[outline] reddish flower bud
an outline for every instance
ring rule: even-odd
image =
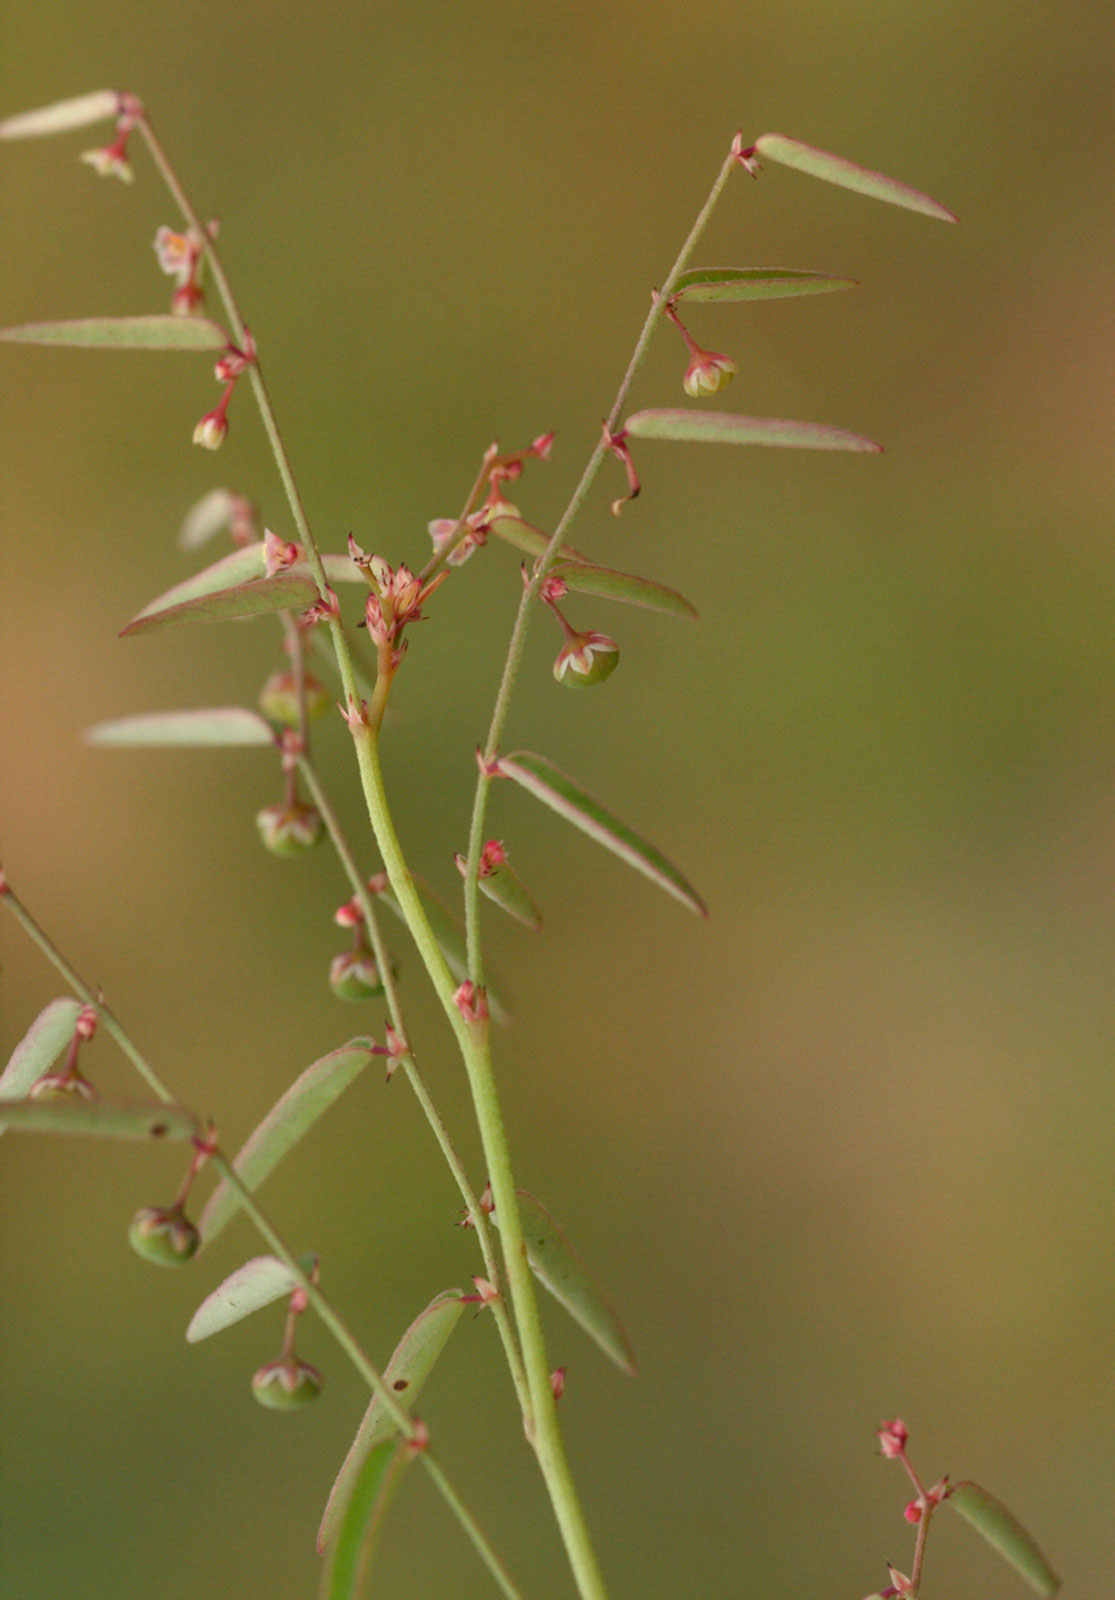
[[[555,1401],[561,1399],[565,1389],[566,1369],[558,1366],[550,1376],[551,1387]]]
[[[489,1014],[485,991],[475,985],[469,980],[465,980],[455,992],[453,998],[462,1016],[467,1023],[487,1020]]]
[[[683,379],[684,391],[694,398],[715,394],[726,386],[738,371],[736,363],[727,356],[698,349],[693,352]]]
[[[907,1522],[915,1525],[920,1522],[922,1515],[922,1506],[918,1500],[913,1500],[905,1506],[903,1514]]]
[[[899,1417],[880,1425],[877,1431],[881,1452],[884,1457],[892,1459],[899,1458],[903,1455],[908,1438],[908,1431],[903,1421]]]
[[[339,906],[334,914],[334,920],[337,925],[346,928],[353,928],[359,926],[364,920],[363,908],[359,899],[355,897]]]
[[[210,450],[218,450],[228,435],[229,426],[223,405],[204,415],[197,424],[192,437],[195,444]]]

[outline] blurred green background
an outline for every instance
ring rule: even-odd
[[[1112,545],[1110,193],[1113,32],[1104,6],[891,0],[570,4],[50,4],[6,0],[3,112],[110,85],[141,93],[221,246],[254,330],[318,536],[420,563],[429,518],[454,512],[491,437],[512,448],[553,427],[556,453],[514,496],[533,521],[550,526],[581,470],[645,312],[734,132],[778,129],[907,179],[961,213],[955,230],[773,169],[732,183],[697,262],[808,267],[860,279],[850,295],[693,311],[694,332],[740,364],[729,407],[841,424],[884,440],[882,458],[644,446],[644,497],[615,522],[608,471],[575,533],[579,547],[682,587],[703,613],[699,628],[583,601],[570,615],[620,637],[624,664],[598,695],[565,695],[550,680],[557,630],[537,619],[507,743],[545,750],[675,857],[710,900],[704,925],[516,793],[497,791],[492,823],[547,913],[538,940],[489,919],[491,948],[519,1018],[498,1053],[519,1180],[548,1201],[622,1306],[642,1364],[635,1383],[615,1374],[574,1326],[545,1308],[571,1451],[615,1597],[863,1595],[911,1552],[898,1471],[872,1454],[876,1421],[901,1411],[923,1470],[982,1479],[1034,1525],[1078,1600],[1106,1600],[1115,1468],[1111,1233],[1115,916],[1115,550]],[[114,714],[252,698],[277,655],[269,623],[118,641],[125,620],[190,568],[173,541],[183,511],[216,481],[255,495],[276,531],[293,533],[246,393],[219,458],[190,447],[192,425],[218,394],[205,359],[7,349],[3,356],[1,855],[15,884],[171,1080],[235,1145],[302,1066],[382,1016],[334,1002],[324,984],[343,881],[327,853],[288,865],[263,855],[251,818],[279,789],[265,753],[119,755],[83,747],[81,728]],[[190,1272],[158,1275],[127,1249],[127,1218],[177,1186],[178,1157],[9,1139],[0,1151],[4,1233],[0,1589],[21,1600],[273,1599],[314,1593],[316,1520],[363,1405],[359,1383],[315,1326],[303,1343],[328,1378],[320,1407],[286,1419],[251,1403],[248,1375],[278,1350],[277,1311],[191,1350],[181,1334],[199,1297],[258,1245],[240,1223]],[[417,1308],[477,1266],[451,1184],[402,1080],[363,1082],[269,1184],[266,1203],[382,1361]],[[493,547],[441,592],[409,655],[385,760],[414,866],[451,892],[481,739],[519,589],[514,557]],[[157,224],[178,220],[141,151],[134,187],[99,181],[75,159],[95,136],[3,148],[2,321],[164,309],[170,293],[149,248]],[[518,1432],[491,1327],[463,1324],[421,1405],[447,1462],[533,1600],[571,1593],[541,1489]],[[376,1592],[402,1600],[490,1594],[490,1583],[424,1479],[414,1477],[393,1511]],[[396,940],[413,1040],[474,1173],[481,1175],[458,1066],[403,939]],[[924,1594],[997,1600],[1024,1592],[966,1528],[941,1519]],[[4,1053],[60,984],[4,920]],[[634,401],[681,404],[681,341],[662,333]],[[340,723],[318,740],[345,817],[372,869]],[[87,1061],[104,1092],[133,1085],[103,1037]]]

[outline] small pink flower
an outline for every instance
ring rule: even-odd
[[[566,1369],[558,1366],[550,1376],[551,1387],[555,1401],[561,1400],[565,1387]]]
[[[465,980],[453,994],[453,1000],[466,1023],[473,1023],[487,1020],[489,1013],[485,991],[474,984],[469,980]]]
[[[728,356],[697,349],[693,352],[683,379],[683,388],[693,399],[713,394],[724,388],[738,371],[737,364]]]
[[[282,540],[269,529],[264,529],[264,549],[263,553],[265,573],[268,578],[292,566],[300,560],[303,554],[302,547],[295,542]]]
[[[889,1459],[897,1459],[903,1456],[908,1438],[908,1429],[899,1417],[881,1424],[877,1431],[882,1455]]]
[[[135,179],[127,157],[127,133],[120,136],[113,144],[83,152],[79,159],[92,167],[101,177],[115,177],[129,184]]]
[[[224,405],[222,404],[202,417],[195,427],[192,440],[195,444],[214,451],[220,448],[228,434],[229,426]]]

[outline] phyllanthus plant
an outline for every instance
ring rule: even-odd
[[[255,817],[262,844],[278,857],[302,856],[328,837],[348,888],[335,920],[350,940],[327,974],[339,1000],[382,1005],[382,1044],[363,1032],[311,1063],[268,1110],[234,1159],[223,1150],[215,1125],[184,1105],[109,1008],[80,978],[0,873],[0,899],[63,977],[75,998],[55,999],[33,1023],[0,1077],[0,1127],[184,1143],[187,1169],[169,1204],[140,1208],[129,1230],[136,1251],[163,1267],[191,1261],[243,1210],[267,1246],[205,1295],[186,1332],[194,1343],[277,1301],[287,1308],[282,1348],[250,1380],[253,1395],[269,1408],[298,1409],[321,1393],[322,1375],[297,1355],[298,1319],[316,1312],[367,1385],[371,1398],[325,1505],[317,1545],[325,1554],[321,1595],[346,1600],[361,1588],[389,1500],[414,1462],[421,1462],[505,1596],[523,1594],[460,1497],[436,1447],[436,1432],[411,1409],[467,1304],[493,1323],[581,1597],[600,1600],[607,1594],[565,1454],[558,1414],[567,1369],[550,1369],[534,1283],[549,1291],[623,1372],[636,1370],[630,1340],[604,1292],[545,1205],[516,1186],[493,1064],[491,1024],[507,1016],[486,972],[479,911],[481,894],[532,930],[542,919],[501,838],[488,837],[488,804],[496,778],[518,786],[701,916],[703,899],[665,855],[539,753],[503,750],[501,741],[530,623],[539,605],[552,614],[562,635],[553,675],[561,686],[593,688],[617,670],[616,639],[565,615],[586,598],[644,607],[683,621],[697,615],[688,599],[658,581],[598,564],[565,540],[608,458],[621,465],[627,489],[612,504],[617,515],[640,491],[635,454],[657,439],[876,452],[876,442],[838,427],[695,408],[629,410],[628,398],[655,330],[669,322],[685,339],[684,392],[697,401],[719,393],[737,370],[732,357],[701,348],[682,319],[687,303],[733,303],[846,289],[853,281],[812,271],[689,266],[707,221],[736,169],[755,177],[765,160],[948,222],[953,214],[920,191],[779,134],[731,143],[692,229],[652,301],[601,435],[555,527],[542,531],[512,501],[553,453],[550,432],[512,453],[489,446],[457,517],[434,517],[426,559],[369,552],[351,535],[344,550],[324,551],[311,530],[265,385],[261,356],[219,258],[216,225],[203,223],[136,96],[103,91],[0,122],[0,138],[13,141],[114,121],[115,137],[82,156],[99,174],[132,182],[132,140],[143,143],[180,214],[155,232],[156,263],[174,282],[169,313],[29,324],[0,332],[7,342],[209,353],[221,396],[192,429],[195,444],[217,451],[240,419],[242,386],[253,394],[289,506],[291,538],[261,526],[245,488],[216,488],[187,514],[179,543],[190,554],[225,532],[232,550],[151,602],[123,630],[124,636],[207,620],[272,614],[285,660],[267,676],[257,706],[140,713],[89,730],[98,746],[257,746],[272,751],[281,793]],[[408,1079],[457,1184],[479,1255],[470,1293],[446,1289],[427,1302],[381,1369],[320,1287],[329,1265],[293,1252],[260,1207],[255,1193],[302,1136],[375,1060]],[[419,622],[442,611],[454,571],[491,544],[504,543],[521,555],[518,608],[478,768],[467,846],[454,856],[463,880],[463,927],[415,878],[398,837],[379,762],[385,710]],[[480,1188],[464,1168],[420,1069],[380,908],[404,923],[447,1019],[469,1083],[487,1170]],[[339,697],[370,827],[366,839],[347,839],[312,751],[312,725]],[[146,1105],[106,1102],[77,1068],[79,1049],[98,1025],[119,1045],[155,1099]],[[919,1547],[909,1579],[896,1573],[889,1594],[915,1595],[931,1512],[947,1495],[919,1488]],[[217,1184],[191,1220],[193,1183],[209,1167]],[[946,1497],[967,1515],[982,1492],[960,1485]],[[357,608],[339,598],[352,587],[362,594]]]

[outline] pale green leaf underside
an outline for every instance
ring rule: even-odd
[[[93,745],[123,747],[176,747],[273,746],[275,741],[272,729],[258,713],[240,707],[226,707],[143,714],[108,721],[89,728],[84,735],[85,741]]]
[[[955,214],[929,196],[899,181],[858,165],[844,158],[777,133],[767,133],[755,142],[755,151],[761,157],[795,169],[836,185],[942,220],[957,222]]]
[[[159,610],[148,609],[132,620],[121,632],[122,637],[132,636],[179,624],[216,620],[228,620],[285,610],[303,610],[317,601],[319,592],[312,578],[284,572],[197,597]]]
[[[697,619],[697,609],[677,591],[646,578],[581,562],[561,560],[554,563],[551,573],[563,579],[570,590],[630,604],[689,619]]]
[[[883,447],[870,439],[837,427],[789,420],[685,409],[655,409],[635,413],[624,423],[624,431],[632,437],[702,443],[749,444],[878,453]]]
[[[621,1369],[634,1377],[636,1370],[635,1357],[624,1327],[600,1285],[578,1254],[559,1225],[541,1202],[529,1192],[520,1190],[518,1194],[520,1216],[529,1264],[539,1281]],[[498,1213],[492,1212],[492,1220],[498,1224]]]
[[[436,1363],[464,1309],[459,1288],[441,1293],[423,1310],[402,1336],[383,1374],[400,1405],[408,1412]],[[390,1441],[395,1432],[395,1426],[378,1397],[373,1396],[331,1490],[317,1536],[317,1547],[320,1554],[332,1540],[366,1461],[373,1450]]]
[[[119,110],[119,97],[116,92],[105,90],[67,99],[23,113],[16,114],[0,121],[0,139],[9,140],[53,135],[116,117]]]
[[[468,970],[465,935],[452,915],[426,885],[416,882],[416,888],[432,932],[452,975],[461,982],[468,978]],[[491,1018],[502,1026],[509,1026],[512,1019],[508,1010],[493,986],[489,974],[487,980],[487,997]],[[398,902],[390,891],[384,891],[377,897],[401,922],[406,920]]]
[[[248,1190],[252,1193],[373,1059],[367,1039],[356,1039],[312,1063],[295,1080],[251,1133],[232,1164]],[[210,1195],[197,1224],[204,1244],[213,1240],[239,1208],[240,1200],[235,1190],[223,1178]]]
[[[0,341],[39,345],[111,349],[203,351],[222,351],[228,347],[228,336],[218,325],[204,318],[157,314],[122,318],[93,318],[25,324],[0,330]]]
[[[618,856],[699,915],[707,915],[707,910],[701,898],[676,867],[657,849],[586,793],[570,778],[541,756],[520,750],[498,760],[498,772],[514,781],[574,825]]]
[[[975,1483],[968,1481],[955,1484],[945,1502],[976,1528],[988,1543],[1016,1569],[1039,1594],[1048,1598],[1056,1594],[1060,1586],[1060,1581],[1033,1538],[1002,1503]]]
[[[264,545],[261,541],[232,551],[216,562],[183,580],[154,599],[137,614],[132,626],[144,619],[181,606],[190,601],[224,592],[256,580],[274,582],[275,578],[265,580]],[[327,554],[323,560],[329,582],[363,581],[359,571],[347,555]],[[300,561],[281,571],[276,577],[300,579],[313,582],[308,564]],[[317,597],[316,585],[311,601]]]
[[[542,928],[542,917],[540,911],[518,876],[507,862],[503,862],[488,875],[478,878],[478,887],[483,894],[516,920],[536,931]]]
[[[734,302],[825,293],[857,286],[857,280],[797,269],[745,269],[695,268],[682,272],[671,292],[671,298],[699,302]]]
[[[299,1284],[288,1266],[275,1256],[266,1255],[250,1259],[226,1278],[201,1304],[195,1312],[186,1331],[187,1342],[197,1343],[291,1293]],[[316,1265],[316,1255],[307,1253],[297,1259],[307,1277]]]
[[[0,1077],[0,1099],[13,1100],[22,1099],[40,1077],[46,1074],[72,1039],[81,1004],[73,998],[59,998],[49,1003],[39,1014],[14,1049]]]
[[[197,549],[230,524],[233,512],[234,500],[229,490],[219,487],[208,492],[191,507],[184,518],[179,531],[178,542],[180,548],[186,550]]]
[[[387,1508],[409,1459],[403,1446],[388,1440],[370,1453],[354,1486],[332,1551],[324,1569],[319,1590],[319,1600],[357,1600],[366,1593],[366,1583]]]
[[[14,1131],[46,1132],[139,1140],[183,1140],[195,1138],[201,1131],[198,1119],[186,1108],[173,1105],[122,1105],[99,1101],[65,1100],[20,1100],[0,1102],[0,1123]]]
[[[493,519],[488,530],[506,542],[535,557],[541,556],[549,546],[551,536],[521,519],[505,516]],[[563,545],[559,549],[558,555],[567,560],[578,562],[584,561],[584,557],[571,546]]]

